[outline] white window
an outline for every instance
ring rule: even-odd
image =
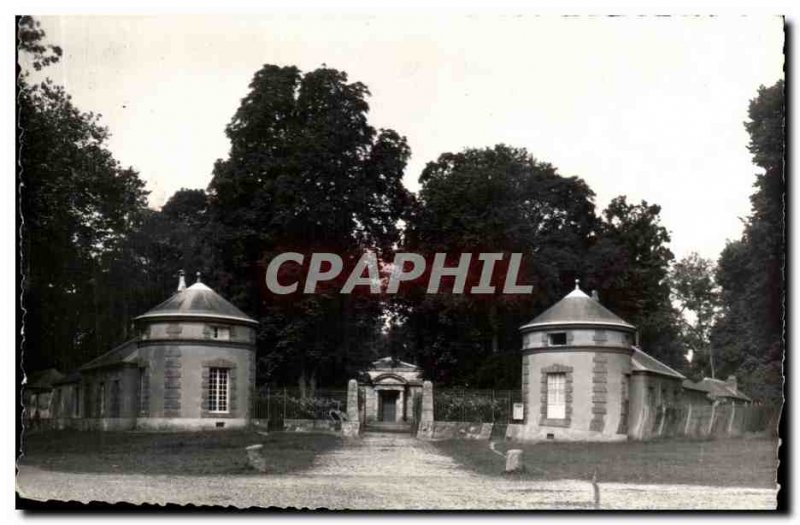
[[[213,338],[220,340],[230,340],[230,329],[226,327],[213,327]]]
[[[547,376],[547,419],[566,419],[566,373],[549,373]]]
[[[225,368],[209,368],[209,411],[215,413],[227,413],[229,410],[228,406],[229,392],[229,369]]]

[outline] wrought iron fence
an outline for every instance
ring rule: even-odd
[[[514,402],[521,402],[521,392],[517,390],[473,390],[460,388],[442,389],[444,388],[434,389],[434,418],[438,421],[461,421],[506,424],[512,422]]]
[[[267,421],[270,429],[282,429],[286,419],[318,420],[337,420],[341,414],[346,412],[347,404],[347,390],[316,389],[313,393],[307,393],[304,397],[298,388],[272,387],[262,387],[253,396],[251,412],[251,418],[258,420]]]

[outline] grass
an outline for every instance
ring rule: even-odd
[[[266,436],[249,430],[226,430],[220,431],[169,433],[51,431],[25,435],[23,442],[24,456],[19,463],[57,471],[96,473],[157,474],[182,475],[257,474],[249,465],[244,447],[260,443],[264,445],[262,450],[269,466],[269,474],[283,474],[308,469],[317,455],[340,445],[341,437],[325,434],[275,432]]]
[[[767,488],[774,488],[777,468],[777,440],[768,438],[748,439],[741,438],[709,441],[691,440],[667,440],[644,442],[592,443],[545,442],[533,444],[497,442],[496,449],[503,452],[513,448],[523,449],[526,472],[516,475],[523,479],[555,480],[560,479],[591,479],[593,471],[597,468],[599,482],[611,482],[653,484],[686,484]],[[495,476],[503,475],[505,459],[491,451],[486,441],[449,440],[434,443],[439,450],[470,470],[483,474]]]

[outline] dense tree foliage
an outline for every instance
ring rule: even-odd
[[[411,199],[401,180],[410,152],[405,139],[390,129],[376,130],[367,123],[369,90],[359,82],[349,83],[345,73],[325,67],[303,74],[297,68],[266,65],[255,74],[247,94],[226,130],[232,146],[228,158],[217,162],[209,189],[212,227],[216,258],[214,278],[223,291],[261,322],[258,338],[260,375],[261,379],[285,380],[298,374],[301,387],[313,387],[317,380],[354,372],[364,362],[363,355],[379,333],[383,310],[381,302],[370,296],[344,295],[333,292],[296,296],[283,300],[263,294],[264,262],[279,252],[291,250],[307,253],[318,251],[338,253],[350,265],[367,249],[383,255],[399,240],[398,220],[402,219]]]
[[[420,178],[419,205],[409,221],[404,250],[426,254],[439,253],[484,252],[522,253],[524,262],[519,282],[533,285],[537,293],[530,295],[456,295],[447,293],[429,295],[422,286],[400,297],[397,302],[412,338],[413,357],[438,381],[484,386],[499,386],[519,383],[518,355],[508,356],[520,347],[518,327],[562,295],[564,290],[580,274],[581,260],[587,249],[590,235],[595,227],[593,193],[581,179],[561,177],[553,166],[536,160],[526,150],[501,145],[485,149],[469,149],[459,153],[446,153],[427,165]],[[493,283],[498,291],[502,289],[503,281]]]
[[[685,345],[692,353],[692,374],[698,378],[707,377],[716,377],[716,368],[714,350],[710,340],[711,331],[720,314],[720,297],[719,288],[715,280],[715,268],[713,262],[703,258],[694,252],[675,263],[671,270],[670,279],[674,302],[679,305],[682,323],[681,338]]]
[[[718,262],[717,279],[722,290],[721,294],[723,314],[712,333],[712,343],[720,356],[719,375],[738,374],[746,391],[764,400],[779,400],[782,392],[782,375],[784,312],[784,266],[785,262],[784,203],[785,181],[784,167],[785,119],[784,84],[782,80],[769,88],[760,86],[757,97],[749,103],[749,121],[744,124],[750,136],[749,149],[753,156],[753,162],[764,171],[756,175],[755,192],[751,197],[752,211],[746,222],[742,239],[727,244]]]
[[[630,204],[623,195],[612,200],[602,215],[602,222],[595,241],[587,257],[587,286],[598,290],[602,303],[618,315],[638,327],[641,347],[655,357],[678,369],[685,366],[684,352],[679,339],[679,321],[677,312],[671,304],[668,274],[673,255],[668,246],[670,239],[669,232],[660,224],[660,206],[643,201],[638,204]]]
[[[515,252],[525,254],[521,280],[534,286],[532,296],[496,295],[484,300],[477,296],[458,295],[403,294],[394,304],[406,324],[399,328],[402,349],[417,359],[436,380],[482,386],[508,386],[519,382],[519,327],[573,289],[575,278],[581,279],[583,288],[599,290],[604,304],[640,327],[646,351],[675,364],[681,364],[675,313],[670,305],[667,273],[672,254],[666,247],[669,237],[659,220],[659,207],[647,204],[629,205],[623,196],[612,201],[600,220],[595,214],[593,193],[580,178],[560,176],[552,165],[535,160],[527,151],[500,145],[493,148],[443,154],[423,170],[418,206],[409,221],[405,249],[418,252]]]
[[[22,282],[24,317],[24,358],[31,368],[53,365],[68,369],[97,354],[99,348],[107,348],[126,335],[129,300],[135,293],[132,283],[120,274],[130,254],[126,247],[128,236],[141,222],[147,194],[135,170],[121,167],[105,146],[109,134],[96,115],[79,111],[63,88],[48,81],[33,84],[27,71],[20,68],[17,89],[19,138],[20,270]],[[33,19],[24,16],[19,23],[19,48],[25,59],[39,69],[58,60],[60,49],[43,43],[44,34]]]
[[[174,194],[159,211],[150,209],[146,210],[140,227],[129,236],[128,246],[135,258],[135,263],[128,268],[128,275],[139,283],[142,291],[142,308],[147,309],[159,303],[176,290],[179,270],[187,271],[187,283],[191,284],[196,271],[207,275],[211,269],[209,265],[212,255],[207,238],[209,234],[209,224],[208,197],[202,189],[181,189]]]
[[[21,16],[17,21],[18,51],[28,58],[32,67],[37,71],[47,66],[58,62],[64,51],[58,45],[44,43],[45,33],[41,28],[40,22],[29,16]],[[17,72],[27,77],[27,72],[21,71]]]

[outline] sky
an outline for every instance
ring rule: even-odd
[[[361,81],[370,88],[370,124],[393,129],[407,137],[412,154],[403,179],[408,188],[417,192],[420,170],[442,153],[503,143],[527,149],[539,160],[554,164],[563,176],[581,176],[595,192],[598,211],[617,195],[661,205],[662,221],[673,237],[670,246],[678,259],[693,251],[716,260],[727,240],[739,239],[758,168],[751,163],[744,126],[748,105],[760,85],[772,85],[783,76],[783,23],[781,17],[582,17],[475,15],[306,15],[285,13],[273,16],[165,15],[151,17],[93,16],[39,17],[49,42],[61,45],[65,53],[60,63],[47,69],[45,74],[66,87],[79,109],[99,113],[112,134],[108,147],[124,166],[133,166],[146,182],[152,207],[159,207],[179,188],[207,188],[215,159],[227,157],[229,143],[223,131],[247,91],[252,76],[263,64],[294,65],[307,72],[324,64],[347,72],[351,81]]]

